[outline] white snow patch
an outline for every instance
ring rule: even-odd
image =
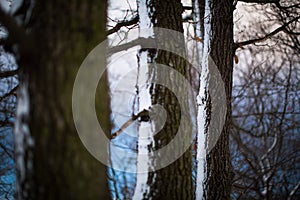
[[[132,199],[143,199],[143,195],[150,192],[150,188],[147,183],[148,177],[148,170],[151,164],[147,155],[149,145],[154,144],[153,135],[150,124],[142,122],[139,128],[138,148],[137,169],[137,178],[135,191]],[[149,77],[148,61],[148,55],[147,51],[144,51],[139,54],[139,64],[138,78],[137,85],[139,93],[138,97],[139,101],[139,112],[144,109],[148,109],[151,105],[151,97],[149,89],[150,86],[149,81],[150,75]],[[148,14],[147,1],[145,0],[137,0],[138,7],[138,11],[140,20],[140,37],[149,37],[153,35],[153,29],[151,29],[151,22],[150,18]]]
[[[209,59],[211,35],[210,12],[210,7],[209,0],[206,0],[205,3],[204,33],[200,32],[200,24],[198,24],[199,27],[196,28],[196,34],[199,34],[199,36],[203,36],[203,46],[200,42],[198,49],[201,65],[201,69],[200,84],[199,93],[197,97],[198,112],[197,119],[198,132],[197,143],[197,169],[196,190],[196,199],[198,200],[202,199],[206,196],[205,194],[204,181],[206,177],[206,148],[207,144],[208,136],[205,131],[207,128],[206,122],[207,118],[206,108],[207,102],[207,98],[206,93],[208,92],[209,70]],[[195,6],[199,11],[199,6],[196,0],[195,2]],[[196,13],[196,17],[200,19],[199,13]]]

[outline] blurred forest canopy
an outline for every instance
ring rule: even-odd
[[[300,3],[293,0],[144,0],[73,0],[67,1],[39,0],[1,0],[0,5],[0,151],[0,199],[130,199],[139,197],[145,199],[194,199],[200,195],[196,192],[201,184],[204,199],[300,199],[300,193],[300,63]],[[150,27],[162,27],[182,32],[189,38],[198,40],[200,44],[206,42],[204,37],[210,23],[210,30],[209,36],[210,54],[217,66],[225,84],[227,108],[226,122],[219,140],[215,147],[206,157],[206,170],[203,182],[197,182],[197,174],[201,173],[197,167],[197,141],[178,160],[165,168],[145,175],[122,172],[106,167],[91,156],[82,144],[75,129],[72,114],[72,90],[77,70],[89,52],[98,44],[108,38],[110,45],[117,46],[126,41],[129,33],[138,30],[145,21],[145,14],[151,21]],[[115,98],[121,96],[111,89],[118,80],[118,75],[111,71],[101,79],[98,89],[96,107],[99,120],[107,134],[113,133],[118,124],[110,116],[114,115]],[[180,113],[176,97],[162,87],[156,87],[150,94],[152,102],[164,105],[168,116],[165,127],[153,140],[155,145],[150,148],[160,148],[173,138],[179,123],[175,113]],[[198,90],[200,75],[188,70],[186,63],[178,56],[162,51],[147,49],[148,64],[161,63],[172,66],[191,81],[197,94]],[[144,51],[139,51],[133,60],[133,67],[137,68]],[[135,148],[137,140],[124,139]],[[145,13],[139,9],[141,5],[148,6]],[[209,123],[210,111],[206,111],[208,117],[205,121]],[[102,65],[107,63],[102,54]],[[148,186],[138,189],[141,183]],[[126,113],[124,119],[130,118],[130,114]],[[124,163],[124,167],[130,167],[129,163]],[[119,91],[121,95],[125,96],[124,91]],[[134,86],[131,93],[136,93]],[[138,127],[139,123],[133,125]]]

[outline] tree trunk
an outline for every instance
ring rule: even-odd
[[[210,55],[218,68],[225,86],[227,109],[226,120],[221,134],[215,146],[206,157],[207,163],[207,178],[205,182],[207,199],[230,199],[232,179],[232,168],[230,160],[229,141],[229,134],[231,126],[231,100],[232,84],[233,62],[234,51],[233,44],[234,46],[233,35],[233,4],[231,0],[210,0],[211,14],[211,41],[210,46],[211,48]]]
[[[192,153],[190,147],[183,155],[174,162],[168,166],[155,172],[149,174],[148,179],[148,183],[150,186],[150,197],[146,198],[157,199],[193,199],[194,193],[194,189],[192,177]],[[160,85],[156,85],[151,91],[152,105],[159,104],[163,106],[167,114],[167,119],[163,129],[155,135],[155,142],[154,149],[157,150],[168,144],[171,141],[178,131],[185,131],[185,140],[190,141],[192,137],[192,132],[186,127],[191,127],[190,120],[185,121],[183,124],[180,124],[182,110],[184,110],[188,113],[189,108],[179,104],[178,98],[189,99],[189,95],[188,91],[181,91],[182,96],[177,97],[168,89]],[[182,5],[179,0],[157,0],[153,1],[150,1],[150,7],[154,7],[153,20],[154,26],[170,29],[183,33],[182,15],[183,9]],[[160,50],[158,50],[155,62],[161,64],[171,67],[176,70],[185,77],[188,78],[188,65],[185,59],[172,53]],[[179,83],[178,88],[180,88],[180,82],[176,81],[174,77],[160,77],[159,66],[149,71],[154,70],[158,79],[163,79],[170,83]],[[172,48],[179,48],[175,46],[179,44],[184,45],[184,38],[182,35],[182,38],[170,39],[170,41],[166,41],[167,45]],[[179,46],[183,51],[185,51],[184,46]],[[163,158],[157,158],[158,160]]]
[[[72,115],[72,93],[73,85],[77,71],[83,60],[94,47],[105,39],[106,33],[106,12],[107,6],[106,1],[82,0],[60,1],[45,0],[37,1],[34,9],[32,19],[29,26],[34,38],[36,49],[34,59],[20,63],[24,71],[29,83],[30,115],[29,127],[34,143],[33,149],[28,153],[32,155],[32,169],[27,169],[26,182],[22,185],[20,197],[24,199],[106,199],[110,198],[106,177],[106,167],[91,156],[80,141],[75,128]],[[99,120],[103,128],[109,133],[110,129],[108,87],[106,77],[99,84],[99,92],[101,100],[97,107],[100,114]]]

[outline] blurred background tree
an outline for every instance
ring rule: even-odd
[[[91,0],[87,1],[25,1],[14,1],[19,4],[17,10],[12,13],[0,6],[0,21],[7,31],[8,36],[2,40],[4,46],[15,54],[19,68],[19,80],[20,84],[15,119],[15,143],[16,195],[16,199],[108,199],[110,195],[107,182],[106,168],[88,153],[79,138],[74,125],[72,115],[72,90],[77,70],[85,57],[94,47],[106,38],[106,14],[107,4],[105,0],[100,2]],[[97,107],[100,114],[99,118],[106,132],[110,133],[109,104],[107,80],[105,75],[99,86],[99,95]],[[102,59],[104,66],[106,59]]]

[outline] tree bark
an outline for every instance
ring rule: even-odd
[[[227,109],[226,120],[220,137],[214,147],[206,157],[207,163],[207,178],[205,182],[206,188],[207,199],[230,199],[232,179],[232,168],[230,160],[229,141],[229,135],[231,127],[231,104],[232,82],[234,48],[233,33],[233,4],[231,0],[211,0],[211,45],[210,43],[211,49],[210,55],[218,68],[225,86]]]
[[[60,1],[44,0],[36,1],[29,27],[35,43],[35,56],[28,60],[21,59],[20,65],[24,73],[23,76],[28,77],[30,105],[30,115],[29,128],[34,141],[34,146],[29,153],[33,156],[31,169],[27,169],[26,182],[22,184],[20,198],[25,199],[95,199],[110,199],[106,176],[106,167],[99,162],[88,153],[78,137],[74,124],[72,114],[72,93],[73,85],[77,71],[83,60],[94,47],[106,38],[106,13],[107,5],[106,1],[82,0]],[[108,92],[107,77],[103,77],[99,84],[99,99],[96,98],[96,105],[102,127],[109,133],[110,127],[109,115],[110,111]]]
[[[150,186],[150,196],[145,198],[158,199],[193,199],[194,195],[194,187],[192,177],[192,153],[190,147],[183,155],[174,162],[168,166],[155,172],[149,174],[148,179],[148,183]],[[185,109],[186,113],[190,109],[179,104],[178,98],[189,99],[189,95],[188,91],[183,91],[179,93],[183,96],[177,97],[168,89],[160,85],[156,85],[151,91],[152,105],[159,104],[163,106],[167,114],[167,119],[163,129],[155,135],[155,142],[154,149],[156,150],[161,148],[166,145],[171,141],[178,131],[185,131],[185,140],[191,140],[193,133],[185,130],[190,130],[186,127],[192,127],[191,120],[180,125],[181,114],[181,110]],[[158,27],[170,29],[183,33],[182,15],[183,9],[181,2],[178,0],[154,0],[150,2],[150,7],[154,8],[152,19],[155,27]],[[158,50],[155,62],[161,64],[171,67],[187,78],[189,73],[186,60],[175,54],[161,50]],[[173,38],[166,44],[172,48],[179,48],[175,45],[182,44],[180,47],[184,52],[184,37],[180,38]],[[157,77],[166,80],[170,83],[176,83],[176,76],[173,80],[171,77],[160,77],[159,70],[153,69],[149,69],[156,71]],[[180,89],[180,81],[178,86]]]

